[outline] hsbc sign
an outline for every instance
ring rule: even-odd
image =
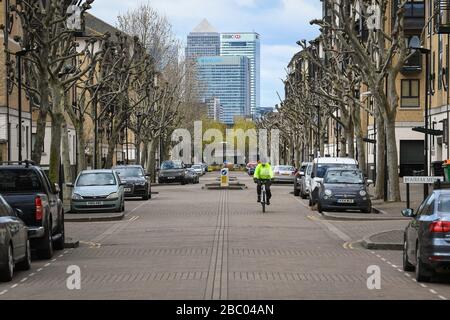
[[[229,34],[225,34],[227,35],[222,35],[222,38],[225,39],[241,39],[242,36],[239,34],[231,35]]]

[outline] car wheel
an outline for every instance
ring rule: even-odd
[[[17,263],[17,269],[25,271],[30,269],[31,267],[31,255],[30,242],[31,241],[27,240],[26,247],[26,251],[24,259],[21,262]]]
[[[8,247],[6,255],[7,260],[7,264],[2,268],[0,268],[0,281],[7,282],[11,281],[13,277],[14,269],[14,265],[13,250],[12,245],[11,243]]]
[[[48,223],[47,226],[46,231],[45,229],[44,239],[41,240],[41,248],[44,247],[42,248],[44,249],[39,249],[38,253],[38,257],[42,259],[51,259],[53,255],[53,249],[52,230],[51,223]],[[51,219],[51,217],[48,218]]]
[[[317,204],[318,212],[321,213],[323,212],[323,208],[319,200]]]
[[[187,181],[186,183],[186,180],[183,179],[181,182],[181,185],[186,185]]]
[[[55,240],[53,245],[56,250],[62,250],[64,249],[65,239],[65,229],[64,216],[64,212],[63,210],[61,214],[62,220],[60,223],[60,224],[58,232],[60,235],[60,236],[56,241]]]
[[[142,197],[142,200],[148,200],[149,198],[149,194],[148,193]]]
[[[310,194],[308,203],[311,208],[314,204],[313,200],[312,199],[311,195]]]
[[[421,249],[419,244],[417,245],[416,256],[416,260],[415,277],[418,282],[430,282],[432,275],[432,270],[424,263],[422,261],[420,257],[421,253]]]
[[[370,207],[367,208],[362,210],[361,209],[362,213],[370,214],[372,212],[372,208]]]
[[[403,270],[406,271],[414,271],[415,269],[413,265],[409,262],[408,257],[408,250],[407,241],[405,238],[404,242],[403,251]]]

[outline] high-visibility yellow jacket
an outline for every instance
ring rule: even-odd
[[[265,164],[260,163],[257,166],[254,173],[254,178],[263,180],[272,179],[274,175],[273,172],[271,165],[267,163]]]

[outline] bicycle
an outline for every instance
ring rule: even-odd
[[[262,209],[263,213],[265,213],[265,209],[267,202],[266,185],[266,180],[259,180],[256,182],[261,183],[261,201]]]

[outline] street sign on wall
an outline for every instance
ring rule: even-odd
[[[440,176],[404,176],[403,179],[403,183],[408,184],[432,184],[440,180],[440,181],[444,181],[444,177]]]

